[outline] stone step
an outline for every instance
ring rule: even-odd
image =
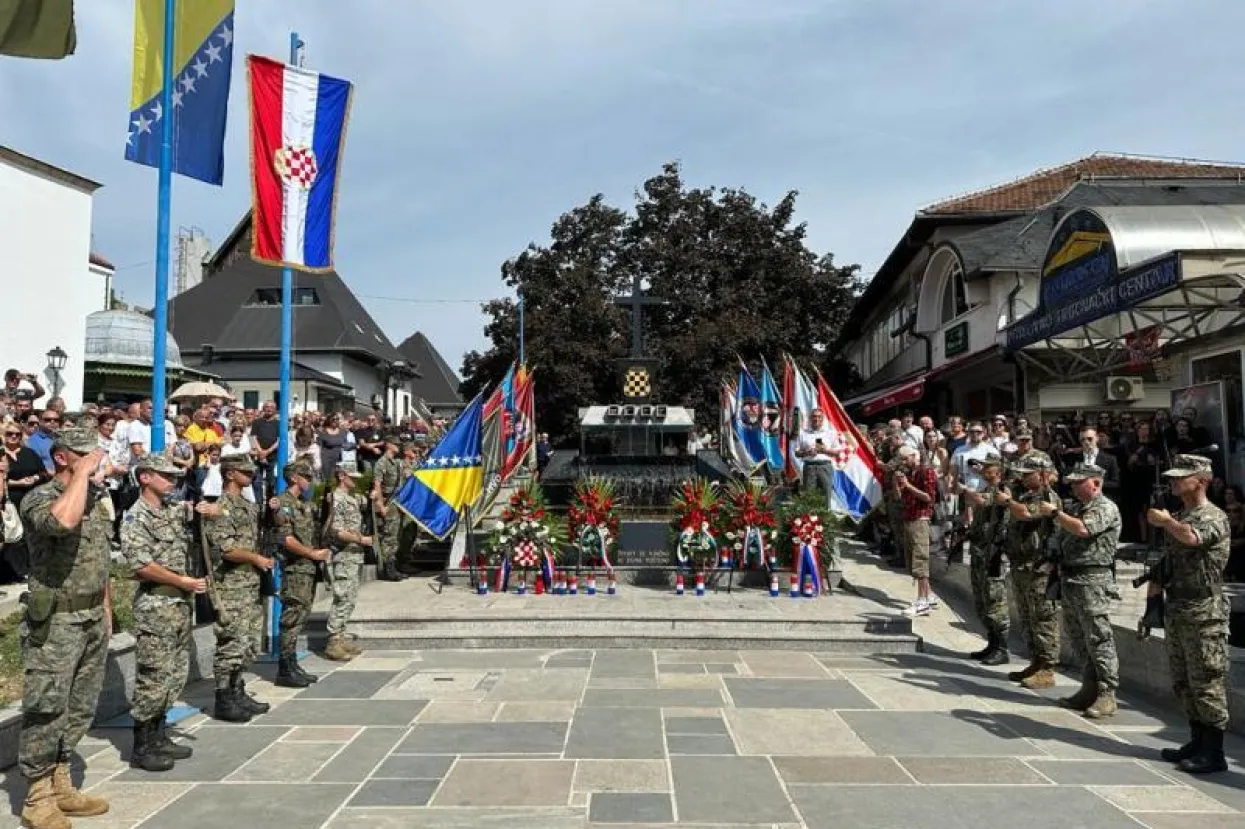
[[[794,635],[811,637],[847,632],[866,634],[912,634],[912,619],[900,616],[867,620],[855,620],[741,619],[692,617],[676,618],[631,618],[582,616],[578,617],[526,615],[513,617],[493,616],[467,621],[460,617],[352,618],[350,629],[357,634],[402,631],[442,631],[453,634],[467,632],[480,635],[506,635],[513,631],[539,633],[550,635],[573,635],[602,632],[617,636],[634,635],[738,635],[742,630],[754,635]]]

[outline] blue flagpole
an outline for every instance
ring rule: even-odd
[[[521,295],[518,302],[519,326],[519,365],[525,365],[525,311],[523,299]]]
[[[276,493],[280,494],[285,488],[283,470],[289,459],[289,421],[293,314],[292,291],[293,274],[291,268],[285,266],[282,270],[282,303],[279,368],[279,438],[275,474]],[[272,599],[272,612],[270,622],[270,641],[269,658],[279,659],[279,640],[282,605],[280,594],[282,575],[280,565],[273,567],[274,582],[277,593]],[[296,32],[291,32],[289,42],[289,64],[299,65],[299,49],[304,45]],[[266,505],[261,505],[261,509],[267,509]]]
[[[173,130],[174,109],[172,95],[174,78],[175,0],[165,0],[161,106],[161,145],[159,159],[157,227],[154,303],[154,339],[153,348],[151,450],[157,454],[165,450],[166,391],[166,360],[168,285],[170,242]]]

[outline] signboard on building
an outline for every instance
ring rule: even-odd
[[[1181,268],[1179,253],[1174,253],[1120,272],[1110,233],[1098,215],[1091,210],[1083,209],[1070,214],[1056,229],[1049,246],[1042,273],[1038,308],[1007,328],[1005,334],[1005,350],[1011,352],[1125,310],[1174,288],[1180,282]]]
[[[944,358],[951,358],[967,352],[969,348],[969,334],[968,321],[964,320],[944,330]]]

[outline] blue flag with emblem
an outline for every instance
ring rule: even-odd
[[[173,118],[173,172],[214,185],[222,185],[224,165],[223,150],[231,76],[234,35],[234,0],[175,0],[172,98]],[[161,120],[167,116],[162,106],[165,0],[135,0],[134,56],[128,132],[125,159],[152,167],[160,166]]]
[[[483,482],[482,447],[482,422],[483,394],[480,394],[466,407],[440,441],[429,453],[422,464],[395,494],[393,502],[424,529],[440,540],[444,540],[456,526],[463,509],[476,501],[481,494]]]

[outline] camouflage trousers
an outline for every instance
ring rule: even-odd
[[[1052,668],[1059,664],[1060,650],[1060,604],[1046,597],[1047,573],[1031,569],[1012,569],[1011,576],[1014,602],[1031,659],[1042,666]]]
[[[1111,575],[1090,577],[1081,575],[1074,580],[1064,578],[1061,585],[1064,632],[1078,659],[1083,659],[1085,683],[1093,682],[1113,690],[1119,686],[1119,663],[1110,616],[1110,603],[1114,589]]]
[[[219,590],[219,598],[222,604],[214,628],[216,644],[213,665],[215,685],[218,690],[226,690],[230,684],[231,674],[249,668],[260,651],[263,623],[263,613],[261,600],[257,588]]]
[[[383,577],[395,575],[397,571],[397,564],[404,517],[396,507],[391,506],[386,517],[376,519],[379,526],[376,549],[377,563],[379,575]]]
[[[103,610],[99,608],[91,619],[71,621],[69,614],[53,614],[45,641],[37,647],[30,642],[26,624],[22,628],[22,646],[24,673],[22,715],[18,761],[21,772],[27,780],[37,780],[51,774],[57,764],[69,761],[76,747],[91,726],[104,680],[110,632],[105,625]]]
[[[298,640],[311,614],[316,588],[316,572],[299,562],[293,566],[285,569],[282,574],[281,596],[282,608],[279,623],[279,653],[282,658],[292,659],[297,657]]]
[[[999,636],[1006,641],[1010,623],[1005,575],[993,576],[989,575],[988,550],[973,548],[970,566],[970,578],[976,613],[988,632]]]
[[[136,677],[131,712],[136,721],[161,719],[184,689],[189,676],[189,656],[191,641],[191,606],[186,601],[172,602],[147,602],[135,607],[136,665]]]
[[[1169,665],[1175,696],[1190,719],[1218,729],[1226,729],[1229,721],[1227,701],[1228,664],[1227,653],[1228,626],[1226,621],[1218,620],[1201,621],[1172,613],[1170,604],[1164,626]]]
[[[327,632],[331,635],[343,634],[357,603],[363,559],[361,555],[356,553],[346,553],[331,565],[333,570],[332,600],[327,622]]]

